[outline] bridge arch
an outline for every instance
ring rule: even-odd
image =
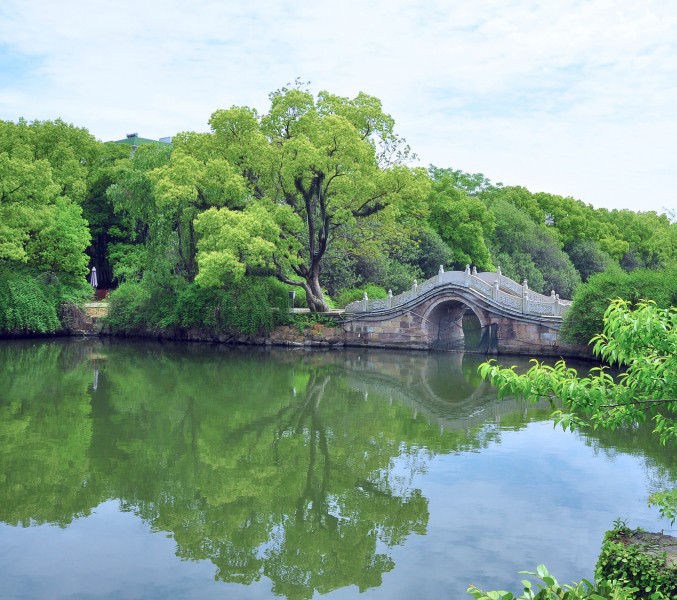
[[[483,328],[488,324],[486,315],[474,304],[457,294],[448,294],[430,302],[422,316],[425,335],[433,347],[441,349],[464,349],[466,345],[466,329],[464,321],[467,325],[468,316],[475,317],[479,323],[479,327]]]

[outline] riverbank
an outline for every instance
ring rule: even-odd
[[[108,313],[108,302],[100,301],[85,304],[80,318],[73,318],[67,334],[89,336],[112,336],[186,342],[203,342],[242,345],[288,347],[360,347],[429,350],[428,346],[422,344],[415,339],[409,343],[395,342],[389,343],[381,338],[373,339],[368,335],[355,335],[353,331],[345,325],[344,311],[336,310],[315,317],[306,309],[294,309],[295,324],[281,325],[264,334],[250,335],[234,331],[218,331],[194,328],[154,330],[133,330],[126,334],[112,333],[105,323],[105,318]],[[562,344],[555,347],[549,355],[583,359],[592,359],[589,348]]]

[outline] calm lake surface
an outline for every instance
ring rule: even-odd
[[[549,408],[502,399],[476,376],[479,356],[358,350],[330,351],[236,349],[207,345],[180,345],[90,340],[0,342],[0,597],[12,599],[149,598],[313,598],[465,598],[469,582],[488,589],[518,589],[521,571],[543,562],[564,583],[592,575],[603,534],[619,516],[634,526],[675,533],[646,503],[649,494],[677,479],[677,459],[644,429],[618,432],[567,433],[552,427]],[[509,358],[508,364],[528,364],[525,359]]]

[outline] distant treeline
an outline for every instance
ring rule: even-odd
[[[663,305],[677,304],[677,227],[671,214],[597,209],[578,200],[492,182],[483,175],[432,166],[427,169],[412,167],[414,156],[377,99],[362,93],[352,99],[321,92],[315,97],[300,84],[271,93],[269,110],[264,116],[245,106],[216,111],[210,121],[211,133],[179,133],[170,144],[143,144],[131,152],[129,145],[99,142],[84,129],[59,121],[0,122],[0,332],[52,332],[61,328],[65,305],[80,303],[93,294],[86,277],[95,265],[100,287],[112,289],[110,325],[120,332],[188,327],[237,330],[250,333],[269,328],[288,317],[289,291],[296,290],[295,304],[317,312],[346,304],[368,291],[370,297],[399,292],[439,271],[476,266],[479,271],[497,269],[517,281],[527,279],[531,290],[577,300],[566,325],[569,338],[584,342],[599,329],[601,315],[610,297],[651,298]]]

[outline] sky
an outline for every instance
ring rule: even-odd
[[[246,0],[2,0],[0,7],[0,120],[61,119],[87,129],[100,141],[118,140],[133,132],[152,140],[186,131],[208,131],[212,112],[235,105],[268,111],[268,94],[300,78],[314,94],[322,90],[351,98],[361,91],[379,98],[423,166],[432,164],[484,175],[495,182],[576,198],[596,208],[667,211],[677,210],[677,2],[673,0],[430,0]]]

